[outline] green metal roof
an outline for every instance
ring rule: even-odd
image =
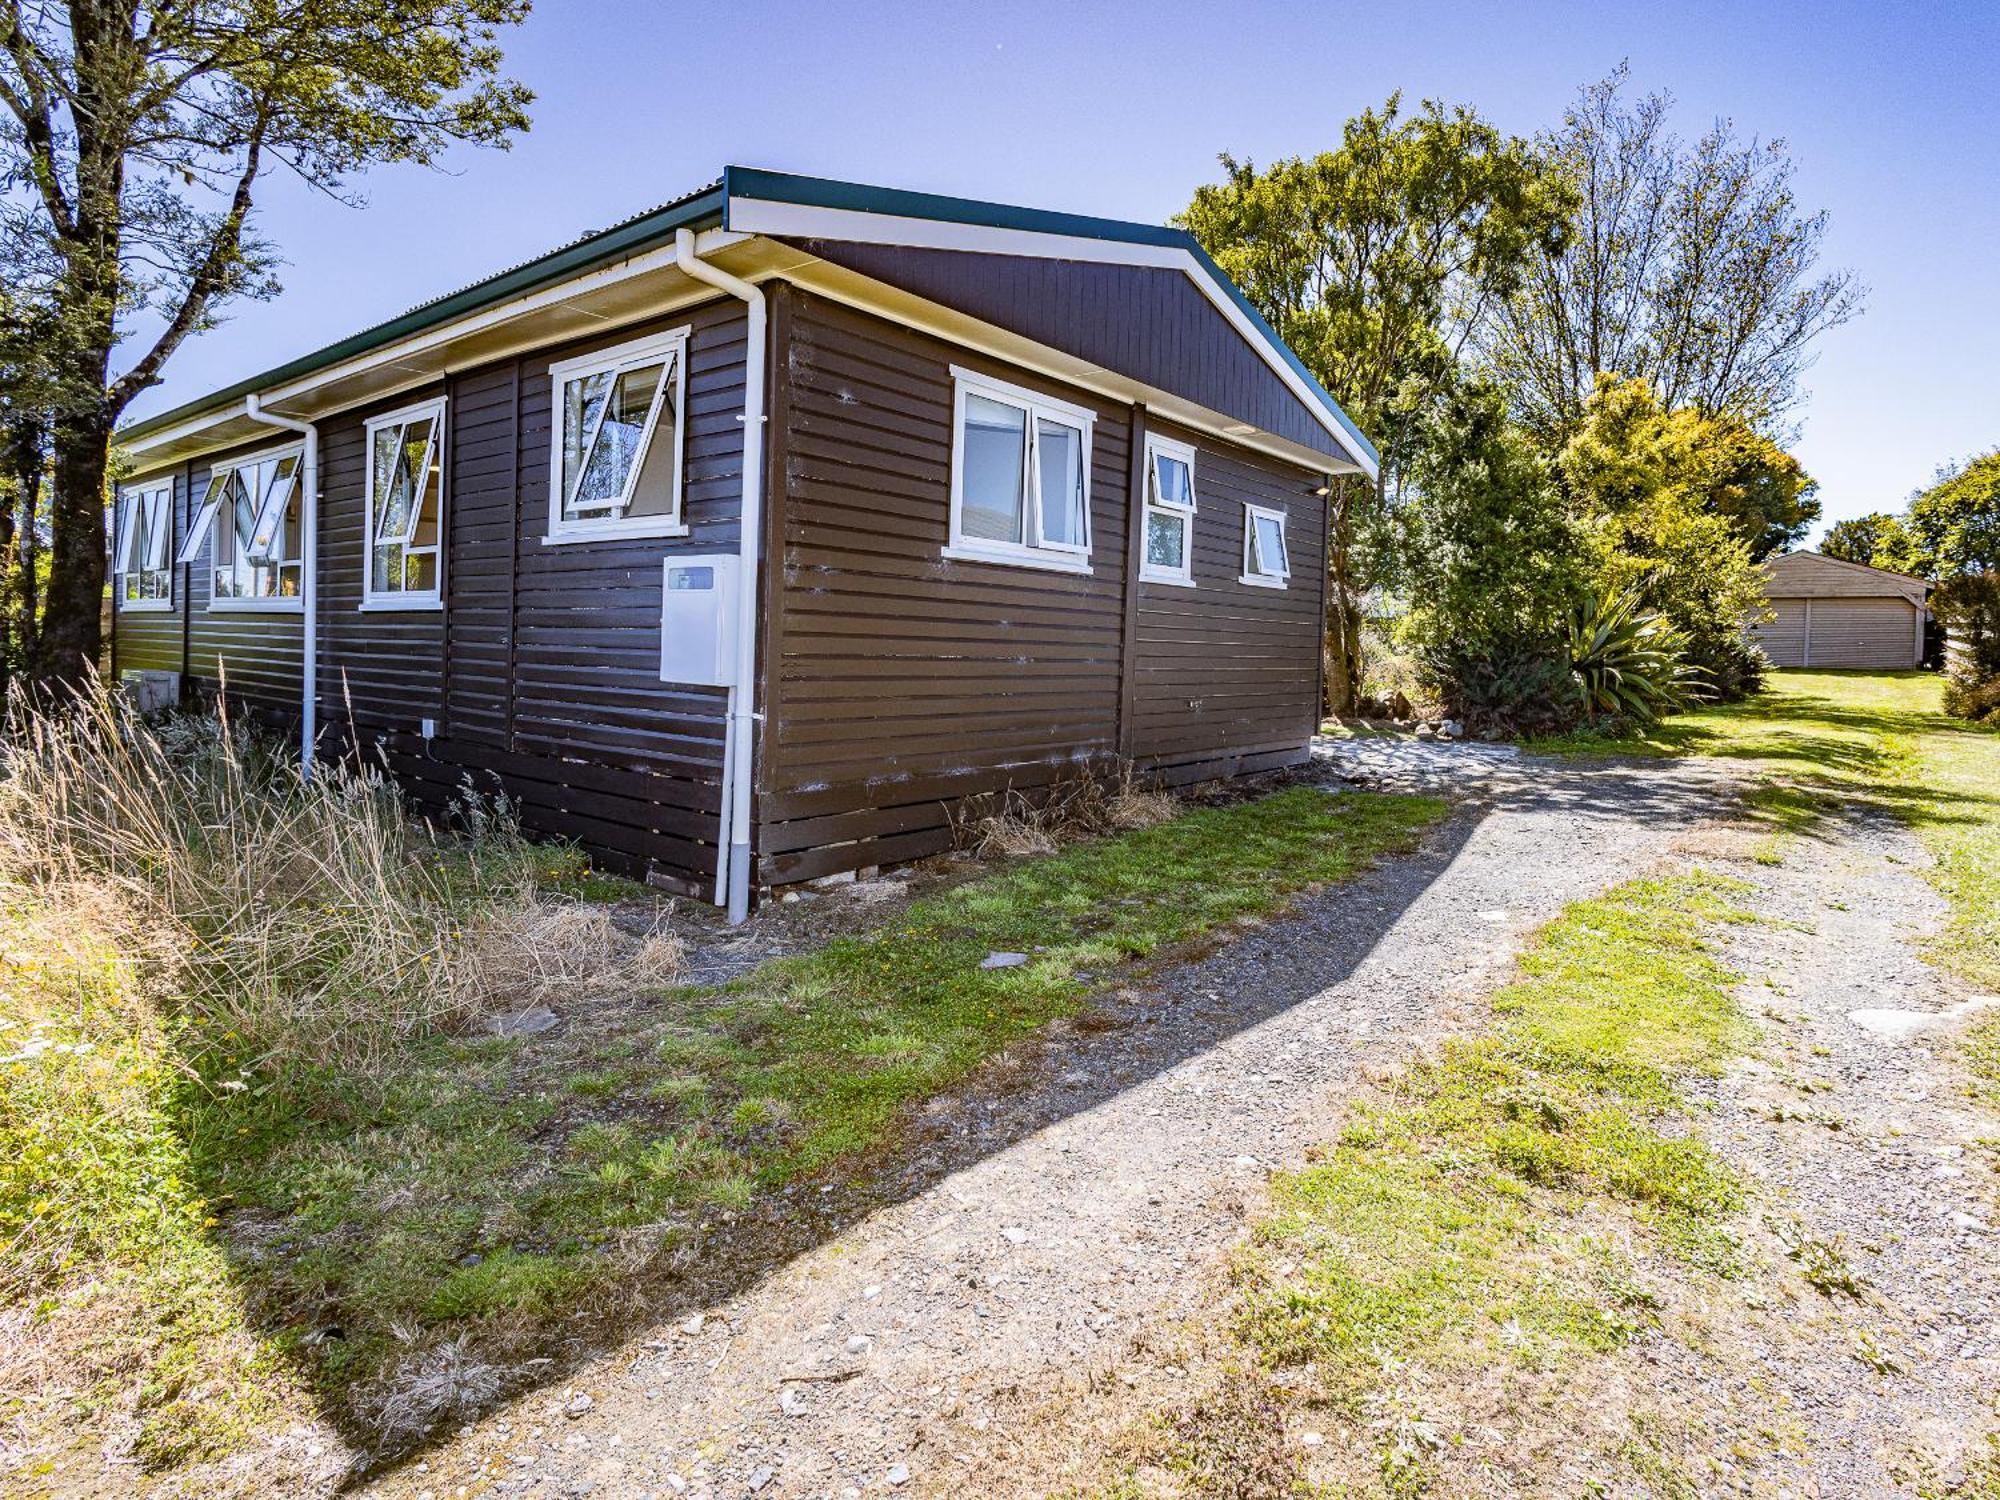
[[[1185,250],[1229,296],[1273,349],[1306,384],[1343,431],[1379,465],[1378,451],[1192,235],[1180,229],[731,166],[719,182],[439,298],[320,349],[119,430],[121,441],[140,439],[235,405],[245,399],[445,323],[670,241],[680,228],[728,227],[728,204],[734,197]]]
[[[392,319],[121,430],[117,436],[126,442],[170,428],[209,412],[235,405],[245,398],[398,341],[425,330],[672,240],[679,227],[708,227],[721,222],[723,187],[718,182],[605,230],[590,234],[537,258],[416,307]]]

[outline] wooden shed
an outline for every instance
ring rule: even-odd
[[[134,475],[121,491],[114,542],[114,668],[160,699],[228,692],[251,710],[298,729],[304,755],[366,754],[433,808],[465,784],[509,794],[530,830],[577,840],[609,866],[746,908],[759,889],[936,852],[962,799],[1124,759],[1172,783],[1303,761],[1318,713],[1326,496],[1342,474],[1375,474],[1375,451],[1190,236],[1168,229],[730,167],[714,185],[123,432]]]
[[[1779,554],[1763,564],[1770,617],[1752,621],[1751,634],[1778,667],[1890,669],[1916,667],[1922,662],[1929,585],[1920,579],[1811,552]]]

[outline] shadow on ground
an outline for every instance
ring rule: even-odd
[[[536,1362],[516,1366],[500,1384],[449,1409],[450,1429],[521,1393],[562,1383],[579,1365],[654,1327],[671,1324],[734,1297],[886,1205],[898,1203],[1064,1119],[1086,1112],[1344,981],[1395,930],[1497,809],[1578,819],[1612,837],[1620,825],[1690,826],[1715,813],[1729,778],[1682,761],[1563,765],[1526,760],[1510,764],[1469,758],[1463,766],[1446,759],[1419,784],[1383,789],[1448,791],[1456,805],[1419,848],[1342,884],[1307,894],[1285,915],[1261,926],[1111,972],[1081,1015],[1001,1053],[941,1099],[905,1114],[889,1145],[778,1189],[757,1192],[741,1209],[711,1212],[694,1237],[624,1267],[616,1297],[595,1299],[579,1313],[553,1304],[533,1330]],[[383,1452],[379,1429],[339,1400],[323,1400],[323,1414],[361,1458],[349,1485],[376,1478],[422,1456],[423,1442]],[[257,1305],[258,1263],[238,1264],[247,1299],[267,1324],[297,1328],[297,1309]],[[326,1350],[289,1345],[308,1381],[321,1377]],[[1337,763],[1319,767],[1332,795],[1343,795]]]

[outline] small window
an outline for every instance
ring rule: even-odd
[[[553,412],[549,540],[560,541],[606,536],[686,535],[681,519],[681,470],[687,329],[682,329],[551,366]]]
[[[440,608],[440,532],[443,491],[443,435],[445,403],[440,399],[371,420],[367,425],[368,459],[364,544],[366,564],[362,607],[403,608]]]
[[[1286,588],[1290,574],[1284,534],[1285,511],[1245,504],[1244,562],[1241,583],[1267,587]]]
[[[172,567],[168,559],[173,522],[173,490],[171,482],[127,489],[120,493],[116,517],[116,548],[114,552],[114,596],[122,610],[166,610],[172,608]]]
[[[949,543],[944,554],[952,558],[1088,572],[1090,441],[1095,415],[1083,409],[955,368],[955,415]]]
[[[302,449],[295,447],[235,461],[214,471],[179,558],[191,562],[212,528],[215,542],[211,555],[211,607],[299,609],[303,578]]]
[[[1146,441],[1146,489],[1143,520],[1144,548],[1141,563],[1142,580],[1192,586],[1192,545],[1196,499],[1193,479],[1195,452],[1192,446],[1149,434]]]

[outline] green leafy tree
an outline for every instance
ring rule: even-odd
[[[1383,452],[1383,486],[1343,483],[1332,501],[1329,533],[1328,699],[1332,709],[1349,711],[1357,694],[1362,592],[1371,584],[1370,539],[1381,537],[1381,496],[1396,492],[1421,411],[1453,378],[1463,336],[1486,305],[1507,295],[1531,251],[1554,252],[1568,217],[1568,192],[1550,179],[1529,143],[1503,134],[1471,110],[1428,101],[1407,116],[1397,96],[1348,120],[1337,149],[1264,167],[1224,155],[1224,181],[1200,188],[1180,219]]]
[[[1423,645],[1427,659],[1450,673],[1452,664],[1489,660],[1525,643],[1552,646],[1587,584],[1580,566],[1584,537],[1540,448],[1509,418],[1505,394],[1488,385],[1469,384],[1448,390],[1426,413],[1412,453],[1409,499],[1397,509],[1400,565],[1393,581],[1409,603],[1402,633]]]
[[[1817,550],[1829,557],[1874,566],[1890,566],[1876,559],[1897,556],[1907,549],[1907,538],[1897,517],[1885,512],[1873,512],[1862,516],[1844,519],[1833,524],[1822,539]]]
[[[1706,416],[1733,414],[1767,429],[1795,406],[1814,340],[1859,314],[1865,291],[1850,271],[1819,271],[1828,215],[1801,209],[1793,191],[1794,166],[1783,141],[1744,141],[1722,120],[1689,145],[1666,129],[1672,101],[1665,93],[1627,100],[1628,69],[1622,65],[1608,78],[1582,90],[1559,127],[1537,143],[1577,192],[1573,231],[1558,242],[1539,242],[1510,295],[1493,303],[1478,343],[1495,376],[1514,393],[1519,414],[1538,433],[1558,445],[1576,432],[1603,373],[1645,379],[1668,409],[1690,408]]]
[[[453,143],[500,145],[526,125],[527,90],[499,77],[498,29],[524,18],[529,0],[0,0],[0,173],[18,190],[0,202],[0,265],[9,287],[47,306],[52,321],[43,348],[51,379],[52,540],[36,673],[46,681],[73,681],[99,656],[107,478],[114,427],[133,398],[158,381],[171,355],[234,298],[274,295],[276,252],[252,227],[257,187],[271,170],[289,171],[315,189],[346,198],[351,178],[379,162],[435,163]],[[144,329],[135,357],[113,371],[122,346]]]
[[[2000,449],[1941,470],[1932,485],[1913,496],[1902,523],[1900,536],[1884,553],[1895,560],[1882,565],[1937,581],[1964,574],[2000,573]]]
[[[1793,455],[1732,413],[1707,416],[1686,407],[1671,417],[1689,468],[1688,479],[1709,511],[1728,519],[1756,561],[1799,541],[1822,514],[1816,484]]]
[[[1756,664],[1743,640],[1743,621],[1763,605],[1763,588],[1748,544],[1735,520],[1712,504],[1712,461],[1702,448],[1707,426],[1667,411],[1647,382],[1601,376],[1577,432],[1561,453],[1558,466],[1586,535],[1585,560],[1593,592],[1600,598],[1634,597],[1642,609],[1661,615],[1683,643],[1688,661],[1701,669],[1719,696],[1733,699],[1756,684]]]

